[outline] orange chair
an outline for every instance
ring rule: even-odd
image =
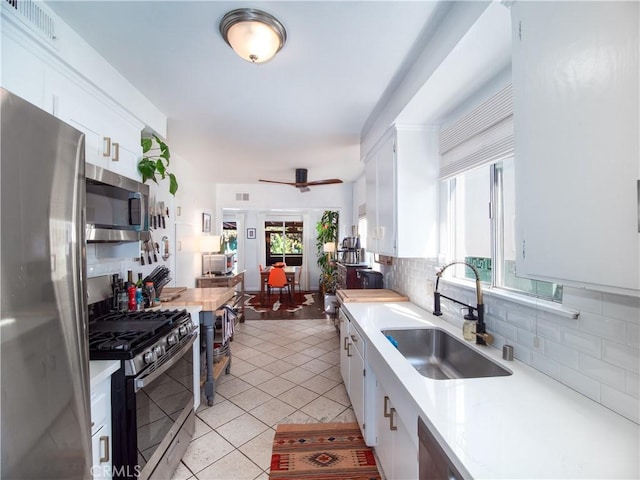
[[[282,301],[282,291],[284,288],[288,288],[289,298],[290,302],[292,303],[291,290],[290,286],[283,268],[274,266],[270,269],[267,284],[269,304],[271,301],[271,288],[280,288],[280,301]]]

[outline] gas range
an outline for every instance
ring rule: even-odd
[[[187,341],[195,327],[192,322],[189,313],[185,310],[157,310],[151,311],[128,312],[124,313],[112,312],[91,319],[89,325],[89,348],[91,360],[122,360],[125,368],[125,375],[130,376],[136,376],[143,370],[157,368],[170,358],[174,350],[178,350],[183,342]]]

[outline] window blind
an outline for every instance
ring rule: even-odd
[[[480,105],[446,128],[441,129],[440,136],[440,179],[443,180],[488,163],[492,163],[513,153],[514,146],[513,137],[513,104],[512,87],[509,85]]]

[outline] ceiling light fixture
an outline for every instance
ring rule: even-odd
[[[272,58],[284,45],[286,41],[286,32],[284,27],[275,17],[261,10],[245,8],[231,11],[224,16],[219,27],[221,35],[230,47],[242,58],[253,63],[263,63]]]

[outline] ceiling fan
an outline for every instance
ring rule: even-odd
[[[310,191],[310,186],[326,185],[333,184],[337,184],[344,183],[339,179],[328,179],[309,182],[307,180],[307,176],[308,170],[305,168],[298,168],[294,171],[296,172],[295,178],[295,182],[288,182],[278,181],[259,179],[260,182],[272,183],[290,185],[298,188],[302,193]]]

